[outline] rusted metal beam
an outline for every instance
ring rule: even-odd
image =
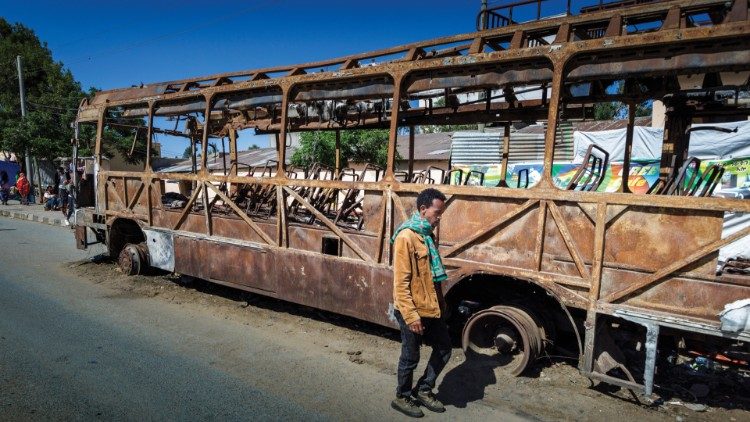
[[[415,128],[412,124],[409,128],[408,161],[408,180],[412,180],[414,172],[414,148],[415,132]]]
[[[142,180],[139,185],[133,198],[127,206],[127,209],[132,211],[135,206],[140,198],[146,184]]]
[[[386,170],[384,180],[393,180],[394,176],[394,172],[396,149],[400,107],[402,95],[402,91],[403,75],[399,74],[394,77],[394,85],[396,88],[393,93],[391,113],[389,137],[388,150],[388,156]]]
[[[194,203],[202,189],[204,186],[202,183],[197,185],[188,201],[180,215],[180,216],[172,229],[178,231],[191,211]]]
[[[117,202],[123,209],[127,209],[128,208],[127,204],[120,196],[117,192],[115,186],[112,181],[107,181],[105,187],[106,190],[111,193],[114,198]]]
[[[543,258],[543,254],[545,235],[545,230],[547,215],[548,201],[542,199],[539,203],[537,222],[537,227],[535,241],[535,249],[534,253],[535,267],[535,271],[541,271]]]
[[[384,244],[390,240],[386,238],[386,225],[389,219],[387,215],[390,209],[389,203],[391,202],[387,191],[383,191],[380,208],[382,209],[379,216],[378,232],[377,237],[378,241],[378,245],[376,250],[378,255],[376,261],[378,263],[383,263],[383,256]]]
[[[562,215],[558,207],[554,201],[547,201],[552,216],[554,220],[566,246],[574,261],[581,278],[586,279],[590,279],[590,274],[584,263],[581,255]]]
[[[621,184],[619,191],[623,193],[631,193],[629,186],[629,181],[630,163],[632,155],[632,151],[634,130],[636,106],[632,101],[628,105],[628,123],[626,129],[626,137],[622,169]]]
[[[603,269],[603,259],[605,251],[605,239],[607,224],[606,220],[607,204],[599,203],[596,208],[595,228],[594,239],[593,257],[591,275],[591,287],[589,293],[589,300],[592,304],[598,301],[601,287],[601,281]]]
[[[390,195],[392,199],[396,209],[398,211],[402,221],[408,220],[408,216],[405,210],[405,208],[401,199],[399,195],[395,192],[391,192]]]

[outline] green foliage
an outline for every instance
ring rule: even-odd
[[[602,103],[596,103],[594,107],[594,116],[595,120],[605,120],[626,119],[628,114],[628,108],[627,104],[616,102],[604,102]],[[652,112],[652,101],[646,101],[636,105],[635,117],[639,117],[650,116]]]
[[[44,43],[40,42],[32,30],[20,24],[11,24],[0,17],[0,149],[23,155],[27,146],[33,156],[50,159],[71,154],[70,140],[73,134],[70,123],[74,121],[78,105],[85,94],[68,69],[64,69],[62,64],[53,60],[51,52]],[[27,106],[27,118],[22,120],[16,63],[16,55],[22,56]]]
[[[594,107],[594,120],[611,120],[616,118],[620,109],[622,104],[617,102],[606,102],[602,103],[596,103]]]
[[[603,120],[628,119],[628,105],[621,102],[614,101],[612,102],[603,102],[594,104],[594,116],[595,120]],[[621,94],[629,90],[636,90],[638,87],[632,86],[628,89],[624,80],[613,80],[605,89],[606,94]],[[653,100],[648,100],[636,105],[635,117],[651,116]]]
[[[131,164],[141,163],[145,159],[147,131],[143,126],[145,125],[145,120],[141,118],[131,118],[123,117],[121,112],[117,110],[108,110],[105,127],[103,131],[102,154],[111,158],[117,152],[125,161]],[[95,145],[95,137],[91,137],[90,145]],[[142,127],[137,129],[134,127]]]
[[[372,163],[382,167],[386,167],[387,161],[388,139],[389,131],[382,129],[375,129],[371,130],[340,131],[341,153],[341,165],[346,166],[349,162],[364,163]],[[290,159],[295,166],[307,167],[317,162],[331,167],[335,167],[335,131],[325,132],[305,132],[301,134],[300,145]]]
[[[257,144],[253,144],[248,147],[248,151],[260,149],[260,148]]]

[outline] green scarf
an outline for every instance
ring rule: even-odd
[[[391,240],[393,244],[399,233],[405,229],[409,229],[418,234],[421,235],[429,251],[431,271],[433,278],[433,282],[438,283],[447,279],[446,271],[440,257],[437,246],[433,238],[432,227],[428,221],[420,216],[416,211],[410,218],[402,223],[396,230]]]

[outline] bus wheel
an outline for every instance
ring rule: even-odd
[[[142,274],[148,266],[148,253],[145,243],[141,243],[137,244],[126,244],[121,251],[118,258],[118,265],[125,274],[130,275],[135,275]]]
[[[544,338],[543,329],[537,324],[537,320],[526,310],[510,306],[496,306],[476,313],[467,321],[462,333],[462,346],[468,360],[517,376],[523,373],[537,358],[544,348]]]

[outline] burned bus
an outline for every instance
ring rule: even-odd
[[[728,173],[720,160],[707,165],[691,153],[696,133],[720,135],[737,131],[726,124],[749,120],[750,30],[747,0],[635,1],[597,4],[556,16],[519,23],[512,17],[513,7],[547,4],[533,0],[479,12],[477,31],[319,62],[235,72],[99,92],[81,103],[76,124],[95,127],[95,198],[74,215],[77,247],[101,241],[130,275],[153,267],[391,327],[396,326],[392,316],[392,233],[414,210],[415,195],[427,186],[436,186],[448,196],[447,208],[436,234],[449,277],[442,285],[451,326],[469,358],[489,363],[493,370],[519,375],[548,350],[566,347],[587,377],[651,394],[659,348],[700,350],[727,358],[749,352],[747,326],[728,326],[718,314],[750,297],[750,279],[741,270],[721,270],[718,251],[743,241],[750,231],[746,224],[727,234],[724,220],[750,212],[750,203],[737,195],[718,195]],[[292,135],[312,131],[334,131],[337,142],[346,131],[388,130],[386,165],[362,162],[358,169],[313,163],[303,169],[289,164]],[[472,125],[498,137],[491,152],[482,142],[464,141],[463,150],[497,155],[497,178],[452,163],[420,169],[414,165],[423,126]],[[594,141],[571,161],[564,128],[594,120],[599,104],[618,104],[623,135],[617,154]],[[652,178],[634,185],[638,170],[636,113],[642,103],[664,110]],[[145,151],[140,171],[116,171],[105,166],[107,132],[117,129],[131,134],[134,148]],[[529,170],[512,155],[528,153],[516,145],[519,122],[539,128],[537,180],[529,184]],[[270,134],[277,146],[263,164],[241,162],[237,139],[252,133]],[[179,171],[155,171],[152,161],[155,141],[191,152],[191,162]],[[227,142],[221,171],[211,171],[210,143]],[[408,142],[404,154],[396,154],[399,135]],[[560,163],[569,174],[560,178]]]

